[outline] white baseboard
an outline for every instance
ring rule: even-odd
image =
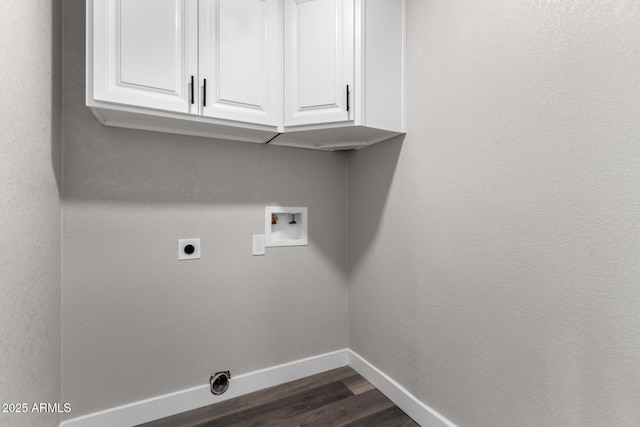
[[[221,402],[235,397],[348,365],[370,382],[413,419],[423,427],[456,427],[454,424],[420,401],[395,381],[356,353],[348,349],[344,349],[232,377],[228,391],[218,396],[212,395],[208,384],[144,400],[75,418],[62,422],[59,427],[120,427],[136,425],[173,415],[208,405]]]
[[[454,424],[425,404],[420,401],[398,383],[356,353],[348,349],[348,364],[363,377],[372,384],[394,403],[414,420],[423,427],[456,427]]]
[[[232,376],[229,389],[222,395],[216,396],[211,393],[208,384],[148,399],[90,414],[62,422],[59,427],[97,427],[132,426],[194,409],[233,398],[242,395],[344,366],[348,364],[349,355],[348,349],[344,349],[236,376]]]

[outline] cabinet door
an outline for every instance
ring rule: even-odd
[[[202,114],[209,117],[260,124],[277,126],[280,118],[281,70],[281,12],[279,0],[200,0],[200,75]]]
[[[347,121],[351,119],[352,107],[349,92],[353,92],[354,56],[354,0],[285,0],[284,26],[285,84],[285,126]]]
[[[197,0],[93,0],[93,96],[96,100],[184,113],[197,113],[197,90],[192,95],[191,76],[197,79]]]

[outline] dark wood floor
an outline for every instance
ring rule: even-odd
[[[389,426],[419,426],[415,422],[350,367],[344,367],[263,390],[159,420],[144,424],[143,427],[159,427],[188,426],[192,427],[217,426],[252,427],[275,426],[279,427],[312,426],[384,427]],[[234,387],[232,379],[230,387]]]

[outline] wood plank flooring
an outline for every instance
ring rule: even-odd
[[[372,385],[348,366],[245,395],[232,399],[144,424],[138,427],[212,427],[216,426],[243,427],[292,427],[296,426],[315,427],[335,426],[368,427],[419,426]]]

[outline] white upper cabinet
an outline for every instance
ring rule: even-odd
[[[284,56],[285,60],[284,79],[284,91],[285,107],[284,126],[290,126],[349,121],[350,117],[351,93],[353,89],[354,71],[354,0],[285,0],[284,9]]]
[[[93,60],[93,96],[95,100],[184,113],[197,112],[197,93],[192,97],[191,76],[197,76],[197,0],[94,0],[93,31],[94,53]]]
[[[272,144],[328,150],[338,150],[359,148],[397,136],[405,131],[405,102],[404,89],[405,69],[405,0],[285,0],[284,46],[285,66],[285,107],[284,132],[273,140]]]
[[[237,121],[277,126],[280,120],[281,67],[280,38],[281,13],[278,0],[200,0],[200,43],[199,47],[200,77],[202,88],[202,114],[206,116]]]
[[[405,0],[87,0],[87,103],[100,122],[106,125],[235,140],[327,150],[358,148],[391,138],[405,131],[404,86]]]

